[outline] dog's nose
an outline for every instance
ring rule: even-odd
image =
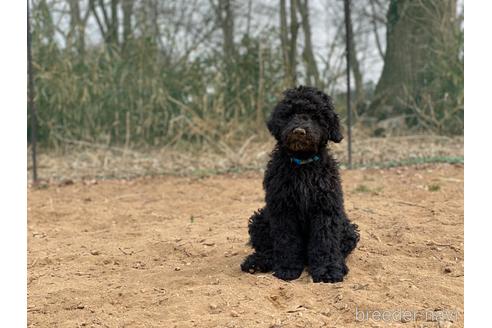
[[[293,131],[294,134],[303,136],[307,134],[306,133],[305,129],[299,128],[295,128]]]

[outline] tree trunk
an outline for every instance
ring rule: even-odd
[[[290,31],[289,54],[289,77],[290,83],[292,87],[296,85],[297,81],[297,40],[298,30],[299,26],[297,16],[297,0],[291,0],[290,15]]]
[[[286,4],[286,0],[280,0],[280,35],[282,54],[285,78],[284,79],[286,85],[290,84],[288,77],[288,72],[290,72],[288,44],[289,37],[287,29],[287,23]]]
[[[118,29],[119,25],[118,14],[118,0],[111,0],[111,20],[110,31],[112,43],[115,45],[119,45]]]
[[[231,0],[219,0],[218,11],[218,19],[222,29],[223,35],[223,51],[227,62],[231,62],[233,59],[235,54],[234,35],[234,19],[232,7]]]
[[[438,1],[426,0],[415,1],[411,0],[391,0],[387,14],[387,47],[384,58],[384,65],[382,74],[376,88],[373,100],[369,108],[369,114],[378,118],[383,119],[396,114],[402,114],[405,110],[404,104],[409,100],[414,100],[418,98],[421,91],[428,86],[432,77],[432,68],[436,59],[435,53],[440,40],[446,39],[446,35],[453,31],[452,25],[455,19],[451,18],[455,12],[456,0],[442,0]],[[449,19],[437,19],[442,16]]]
[[[128,47],[128,43],[130,40],[132,36],[132,17],[134,0],[122,0],[123,25],[123,51],[126,52]]]
[[[295,86],[297,78],[296,74],[297,70],[296,58],[297,56],[297,37],[299,24],[297,18],[297,0],[291,0],[290,7],[290,26],[288,26],[287,19],[286,3],[285,0],[280,0],[280,35],[284,67],[284,81],[285,87],[291,87]]]
[[[377,11],[375,7],[375,0],[371,0],[369,1],[371,8],[371,23],[373,30],[373,32],[375,39],[378,51],[382,59],[384,60],[384,51],[382,46],[381,43],[378,31],[378,28],[376,16]]]
[[[311,38],[311,32],[309,16],[309,9],[308,0],[299,0],[299,11],[301,15],[302,21],[302,25],[304,33],[304,45],[303,58],[306,64],[307,82],[310,85],[320,87],[320,82],[319,73],[313,50]]]
[[[118,16],[118,0],[111,0],[110,5],[110,10],[111,18],[108,14],[105,2],[102,0],[98,0],[98,6],[96,6],[95,0],[89,0],[89,7],[92,12],[98,26],[101,34],[110,50],[114,50],[119,43],[118,32],[119,21]],[[97,8],[99,8],[102,14],[100,17]]]
[[[70,31],[69,36],[70,36],[67,40],[67,48],[75,47],[76,50],[79,56],[80,61],[84,62],[85,52],[85,31],[90,12],[89,6],[83,16],[82,15],[80,9],[80,5],[78,0],[69,0],[70,22]]]
[[[222,32],[223,42],[222,41],[224,61],[223,72],[225,83],[225,87],[223,101],[224,113],[228,115],[232,112],[234,108],[233,104],[237,94],[238,90],[236,82],[235,68],[234,64],[236,59],[236,51],[234,41],[234,13],[232,5],[232,0],[219,0],[217,5],[214,0],[210,0],[210,4],[214,8],[217,24],[221,28]]]
[[[247,17],[247,21],[246,34],[249,39],[250,36],[251,19],[252,17],[252,0],[248,0],[248,6]]]
[[[348,24],[349,43],[348,45],[350,49],[350,58],[351,68],[355,84],[355,97],[356,99],[354,108],[356,109],[355,113],[358,114],[357,109],[359,105],[364,99],[364,91],[363,78],[359,62],[357,58],[357,54],[354,35],[353,30],[353,26],[351,17],[349,15],[350,24]]]

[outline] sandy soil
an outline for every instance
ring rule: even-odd
[[[81,181],[66,185],[51,184],[46,189],[28,189],[28,319],[30,327],[356,327],[463,327],[463,166],[443,164],[404,168],[342,171],[348,216],[361,228],[361,242],[348,261],[350,272],[344,282],[336,284],[313,284],[306,272],[294,282],[283,282],[268,274],[245,274],[239,270],[239,264],[250,250],[247,244],[247,220],[251,212],[264,204],[260,173],[225,175],[202,178],[164,177],[129,180]],[[377,316],[378,311],[387,311],[385,321]]]

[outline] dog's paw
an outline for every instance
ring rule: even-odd
[[[273,275],[278,278],[284,280],[293,280],[299,278],[303,271],[303,268],[298,268],[294,269],[290,268],[281,268],[274,270],[274,271]]]
[[[343,281],[344,276],[346,275],[348,271],[347,267],[344,265],[340,267],[338,266],[328,266],[323,268],[319,268],[312,270],[311,275],[314,283],[320,283],[318,282],[329,283],[335,283]]]
[[[271,270],[271,266],[270,261],[269,259],[263,256],[258,255],[257,253],[253,253],[245,258],[245,259],[241,265],[241,270],[245,272],[253,273],[258,272],[267,272]]]

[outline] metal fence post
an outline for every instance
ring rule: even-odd
[[[29,105],[31,112],[31,134],[32,156],[33,182],[37,182],[37,160],[36,156],[37,140],[37,132],[36,134],[37,122],[36,111],[34,103],[34,93],[33,70],[32,66],[31,39],[30,12],[29,5],[29,0],[27,2],[27,41],[28,79],[29,88],[28,89]]]

